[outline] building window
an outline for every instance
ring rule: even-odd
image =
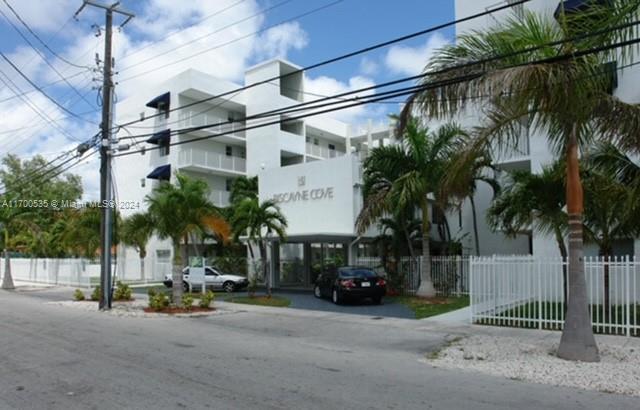
[[[140,184],[143,189],[146,185],[146,180],[145,178],[141,178],[140,183]]]
[[[334,144],[328,144],[328,148],[331,150],[335,150],[336,148]]]
[[[317,146],[318,144],[319,146],[319,140],[318,138],[314,138],[313,143],[313,144]]]
[[[246,151],[245,149],[241,149],[240,152],[240,157],[244,159],[246,158]]]
[[[230,157],[231,155],[232,157],[232,146],[226,146],[225,149],[226,156]]]
[[[308,135],[306,138],[306,142],[309,143],[310,142],[310,138]]]
[[[168,156],[170,152],[170,142],[168,138],[165,138],[160,141],[159,146],[159,156],[161,157]]]
[[[233,180],[234,179],[227,178],[225,182],[225,188],[227,192],[230,192],[232,190]]]

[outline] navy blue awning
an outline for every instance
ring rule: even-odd
[[[171,164],[167,165],[160,166],[154,169],[151,173],[147,175],[147,178],[151,179],[164,180],[169,180],[171,175]]]
[[[611,0],[566,0],[560,2],[554,14],[554,18],[558,19],[562,11],[562,7],[564,6],[564,10],[566,14],[569,14],[586,11],[591,6],[594,4],[599,4],[597,5],[604,6],[611,5]]]
[[[148,143],[155,144],[159,144],[161,143],[169,140],[171,135],[171,129],[167,129],[165,130],[154,133],[148,140],[145,141]]]
[[[146,104],[147,107],[158,109],[169,110],[170,102],[170,92],[166,92],[166,93],[156,97]]]

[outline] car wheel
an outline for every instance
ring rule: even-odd
[[[316,298],[320,298],[322,297],[321,290],[319,286],[320,285],[315,285],[314,290],[314,295]]]
[[[183,281],[183,290],[184,292],[188,292],[189,290],[189,285],[188,283]]]
[[[342,302],[342,298],[338,290],[334,288],[332,292],[332,300],[334,304],[341,304]]]
[[[382,303],[382,297],[380,296],[376,297],[371,298],[373,299],[373,303],[377,305],[383,304]]]
[[[232,293],[235,289],[235,284],[232,282],[228,281],[223,284],[223,290],[228,293]]]

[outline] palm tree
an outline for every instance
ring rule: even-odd
[[[271,200],[264,201],[260,203],[257,197],[246,197],[235,204],[232,222],[234,229],[234,234],[236,241],[242,235],[247,235],[248,244],[252,259],[256,259],[252,247],[252,243],[257,245],[260,255],[262,265],[263,275],[269,298],[271,295],[271,283],[267,263],[266,241],[274,232],[280,242],[286,240],[286,231],[287,223],[286,219],[275,202]]]
[[[101,246],[100,230],[101,210],[96,204],[86,204],[88,205],[80,209],[71,209],[64,214],[67,219],[63,235],[63,241],[74,256],[84,257],[90,259],[95,258]]]
[[[161,239],[170,239],[173,247],[173,268],[172,272],[173,288],[173,303],[181,306],[183,288],[182,273],[183,265],[187,260],[188,245],[190,233],[200,229],[208,228],[224,237],[228,237],[229,229],[228,224],[220,216],[219,209],[207,200],[208,186],[204,181],[190,178],[182,174],[176,174],[176,183],[163,183],[145,198],[149,206],[148,211],[151,216],[156,232]],[[184,244],[181,248],[181,240]]]
[[[564,194],[565,188],[562,162],[556,162],[551,166],[543,167],[542,172],[538,174],[534,174],[528,171],[511,171],[504,178],[500,192],[494,199],[487,212],[487,220],[491,228],[495,231],[501,231],[512,237],[530,229],[534,229],[542,234],[552,234],[556,240],[559,252],[563,259],[567,259],[568,253],[565,240],[568,222],[568,216],[564,209],[566,203]]]
[[[412,242],[421,237],[421,220],[412,218],[410,213],[406,212],[395,212],[389,217],[384,217],[379,219],[378,226],[379,235],[374,239],[374,243],[381,245],[382,249],[382,265],[394,282],[393,284],[396,289],[400,289],[404,284],[401,280],[402,264],[402,256],[408,254],[413,262],[415,255]],[[391,252],[393,259],[391,264],[388,263],[388,253]]]
[[[123,221],[120,235],[123,243],[126,245],[132,246],[138,252],[140,259],[141,280],[145,281],[145,260],[147,253],[146,248],[154,229],[154,223],[153,219],[149,213],[135,213]]]
[[[440,183],[446,174],[447,165],[456,152],[460,151],[466,139],[466,133],[457,125],[447,124],[432,132],[422,126],[417,119],[411,117],[400,137],[400,144],[375,148],[364,164],[364,204],[356,222],[358,231],[363,232],[378,218],[397,209],[412,209],[417,207],[421,210],[422,226],[422,252],[421,281],[417,296],[432,297],[436,294],[431,275],[430,240],[430,207],[432,203],[440,203]]]
[[[496,179],[489,174],[496,171],[492,163],[492,158],[488,149],[477,151],[474,156],[465,156],[461,159],[466,162],[463,167],[459,164],[457,159],[452,159],[452,164],[456,164],[456,167],[451,167],[444,180],[442,198],[448,202],[453,198],[460,200],[468,198],[471,206],[473,227],[474,241],[476,256],[480,256],[480,244],[478,231],[476,203],[474,198],[478,188],[478,183],[482,182],[490,186],[494,196],[500,192],[500,185]]]
[[[250,177],[242,176],[235,179],[232,184],[231,189],[230,200],[231,204],[235,204],[241,201],[246,198],[258,198],[258,176]]]
[[[583,191],[579,170],[579,151],[590,144],[597,132],[623,146],[639,150],[640,107],[624,103],[609,93],[612,85],[611,71],[603,65],[614,59],[625,61],[630,53],[614,48],[617,43],[636,36],[636,25],[626,29],[613,28],[637,20],[640,0],[613,0],[605,5],[592,0],[587,11],[570,15],[561,10],[558,24],[550,19],[530,12],[508,19],[505,23],[483,31],[477,31],[459,36],[456,44],[439,50],[424,70],[434,73],[423,81],[434,86],[417,92],[404,109],[404,118],[416,107],[430,118],[443,118],[460,113],[475,103],[479,95],[488,100],[484,104],[485,118],[474,138],[472,148],[492,146],[514,146],[520,136],[523,118],[533,130],[546,133],[550,144],[565,158],[567,180],[566,191],[569,220],[569,254],[570,298],[558,356],[570,360],[599,361],[599,354],[591,326],[582,258],[583,254]],[[460,65],[485,59],[483,64]],[[597,47],[604,51],[596,54]]]

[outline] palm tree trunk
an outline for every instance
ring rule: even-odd
[[[472,218],[474,234],[474,238],[475,246],[476,256],[480,256],[479,239],[478,229],[477,222],[477,215],[475,203],[473,196],[473,194],[472,193],[469,197],[472,211]]]
[[[260,254],[262,262],[263,278],[268,297],[271,297],[270,276],[268,263],[267,262],[266,247],[266,243],[262,240],[260,240],[259,245]]]
[[[554,230],[555,235],[558,246],[563,262],[567,261],[568,255],[567,249],[565,245],[564,238],[561,230],[556,226]],[[565,262],[562,266],[563,274],[563,292],[564,298],[563,311],[566,315],[568,296],[568,289],[567,266]]]
[[[558,351],[558,357],[569,360],[589,362],[599,362],[599,354],[597,345],[594,338],[588,304],[583,258],[583,207],[584,201],[579,169],[577,134],[577,124],[574,124],[571,131],[567,152],[567,186],[566,190],[569,225],[569,297],[565,322]]]
[[[4,237],[5,235],[4,241],[5,247],[4,251],[5,261],[5,270],[2,283],[2,289],[7,290],[11,290],[15,289],[13,281],[11,272],[10,257],[8,246],[9,236],[8,231],[5,226],[4,233]]]
[[[429,206],[426,197],[421,200],[422,222],[422,257],[420,285],[416,293],[417,296],[424,297],[434,297],[436,294],[433,284],[431,274],[431,265],[429,231],[430,226],[429,217]]]
[[[139,257],[140,255],[140,259],[141,277],[141,281],[146,282],[145,271],[145,264],[146,252],[142,251],[141,251]]]
[[[182,272],[183,268],[183,259],[182,254],[186,249],[186,247],[182,247],[178,238],[178,240],[173,241],[174,254],[172,275],[173,285],[172,287],[173,303],[178,306],[181,306],[182,302],[183,286]]]

